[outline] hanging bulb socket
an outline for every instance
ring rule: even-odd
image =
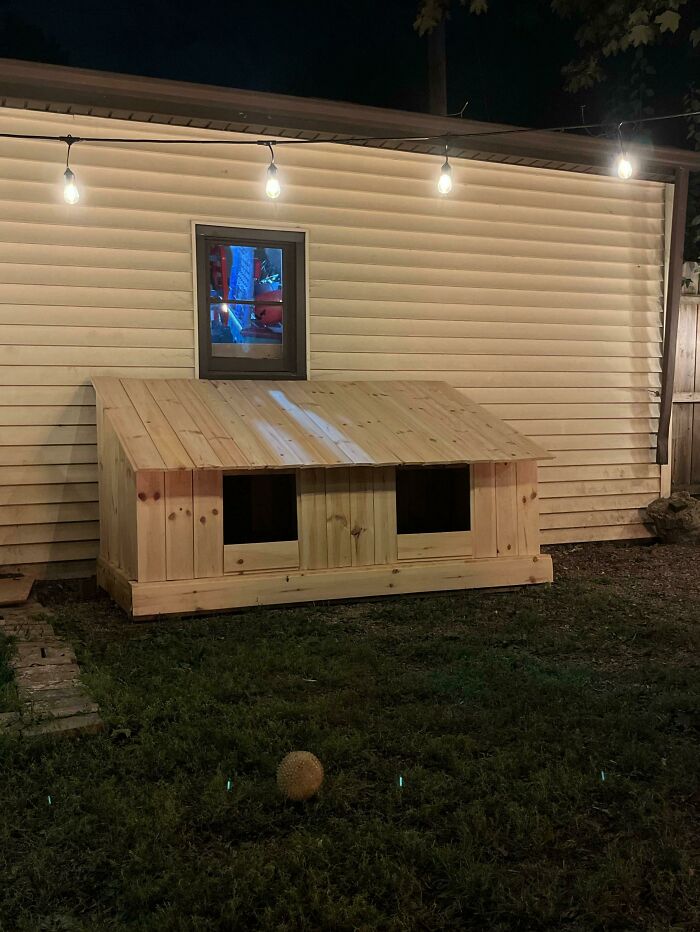
[[[625,180],[631,178],[634,172],[633,165],[624,146],[622,135],[622,123],[619,123],[617,130],[620,152],[616,160],[615,167],[616,172],[619,178]]]
[[[77,186],[75,175],[71,169],[69,164],[71,147],[76,140],[71,135],[63,138],[67,145],[66,166],[64,173],[64,185],[63,196],[65,203],[72,205],[78,203],[80,196],[79,190]]]
[[[443,163],[438,181],[438,192],[442,195],[446,195],[450,193],[453,187],[452,170],[448,156],[448,146],[445,142],[445,162]]]
[[[268,143],[271,159],[267,171],[267,175],[265,191],[267,196],[271,199],[276,199],[280,196],[281,190],[281,186],[278,174],[278,170],[274,160],[274,151],[272,143]]]

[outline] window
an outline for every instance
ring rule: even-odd
[[[223,478],[223,501],[224,545],[287,541],[297,541],[297,519],[296,478],[293,473],[263,473],[243,476],[230,475]]]
[[[469,467],[398,467],[396,474],[397,534],[435,533],[463,531],[470,531],[470,494]]]
[[[305,378],[305,334],[304,233],[262,231],[198,226],[196,231],[197,259],[200,378]]]

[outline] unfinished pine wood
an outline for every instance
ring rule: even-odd
[[[518,517],[519,513],[518,504],[516,463],[495,463],[496,524],[497,552],[499,556],[512,556],[518,553]]]
[[[472,517],[473,543],[473,553],[476,558],[495,557],[498,552],[497,541],[495,464],[491,463],[473,464],[470,472],[471,476],[473,511]]]
[[[396,486],[395,471],[394,467],[385,467],[373,469],[374,497],[374,543],[375,549],[374,564],[394,563],[398,558],[397,541]]]
[[[397,536],[398,554],[398,559],[407,561],[471,556],[473,551],[472,542],[472,533],[468,531],[404,534]]]
[[[521,555],[540,553],[539,537],[540,533],[540,517],[539,510],[537,462],[516,462],[517,524],[518,543],[517,552]]]
[[[137,562],[138,568],[137,577],[140,582],[151,582],[167,579],[166,556],[165,501],[165,480],[163,471],[141,471],[136,476],[136,485]],[[108,559],[110,563],[114,563],[111,552]]]
[[[285,541],[228,545],[224,545],[224,573],[243,573],[263,570],[289,568],[299,568],[300,561],[299,552],[299,541]]]
[[[245,606],[354,598],[366,595],[396,595],[417,592],[458,590],[486,586],[505,586],[552,582],[552,558],[545,554],[537,556],[512,557],[495,560],[425,561],[409,564],[370,567],[359,574],[352,568],[340,568],[317,571],[294,571],[254,573],[191,581],[170,581],[163,583],[128,583],[118,569],[100,560],[100,584],[135,618],[151,617],[158,614],[208,612]]]
[[[369,566],[375,563],[375,526],[374,503],[374,470],[370,467],[355,467],[352,471],[350,491],[351,536],[352,540],[351,553],[353,566]]]
[[[216,470],[206,470],[201,469],[193,471],[194,558],[194,577],[201,578],[219,576],[223,573],[223,551],[224,547],[223,528],[222,473]]]
[[[300,551],[300,565],[302,569],[319,569],[328,567],[327,509],[326,498],[325,469],[306,469],[297,471],[297,508]]]
[[[120,413],[129,410],[133,420],[142,421],[166,468],[182,468],[189,461],[193,466],[235,469],[290,466],[309,467],[352,465],[396,465],[518,460],[549,457],[549,453],[444,383],[399,381],[324,383],[267,382],[260,380],[221,381],[129,380],[95,379],[95,388],[110,418],[109,395],[121,388],[123,397],[131,400],[134,409],[117,408]],[[131,431],[123,440],[134,469],[153,468],[152,447],[138,448]],[[206,415],[211,403],[211,386],[219,396],[214,410]],[[126,429],[112,417],[112,424],[121,439]],[[242,442],[236,443],[241,426]]]
[[[191,471],[183,470],[165,472],[165,519],[167,579],[194,579],[194,530],[193,475]]]
[[[352,548],[350,498],[350,470],[342,468],[326,470],[325,479],[326,532],[327,546],[327,567],[343,567],[352,565]]]

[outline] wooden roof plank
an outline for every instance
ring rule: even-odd
[[[103,407],[103,411],[110,421],[117,435],[132,468],[164,469],[165,464],[145,425],[134,408],[129,397],[119,379],[110,377],[95,377],[92,382]]]
[[[436,399],[429,387],[435,383],[428,383],[429,389],[421,388],[418,383],[404,382],[399,390],[404,393],[429,417],[457,436],[460,450],[464,450],[465,443],[468,443],[473,462],[490,461],[503,457],[504,452],[503,443],[495,441],[478,419],[464,417],[460,420],[454,417],[446,402],[441,399]],[[512,451],[508,451],[507,460],[513,457]]]
[[[354,465],[388,465],[396,461],[396,457],[377,434],[373,424],[366,411],[353,405],[345,389],[345,382],[306,382],[302,387],[314,400],[323,419],[329,424],[334,425],[337,430],[355,446],[358,452],[354,460]]]
[[[218,390],[219,382],[199,380],[197,391],[203,402],[212,410],[222,427],[241,451],[246,462],[244,468],[249,469],[264,468],[273,465],[279,465],[275,452],[269,445],[265,444],[255,432],[251,430],[246,419],[242,418],[231,406],[222,392]]]
[[[220,459],[210,445],[198,425],[173,390],[169,380],[162,380],[155,379],[146,381],[146,385],[196,467],[201,468],[218,468],[223,465]]]
[[[368,453],[363,444],[362,439],[356,440],[344,425],[342,430],[339,425],[329,418],[329,414],[321,402],[320,393],[315,387],[325,383],[290,381],[287,392],[303,410],[306,416],[315,423],[320,431],[346,455],[349,463],[353,465],[370,465],[374,464],[374,458]]]
[[[285,439],[284,432],[275,421],[269,422],[266,417],[240,390],[241,383],[230,381],[224,382],[220,381],[215,383],[217,389],[226,400],[230,408],[234,410],[238,420],[247,426],[249,430],[271,450],[271,461],[266,464],[271,467],[288,467],[305,465],[308,458],[305,451],[302,455]]]
[[[541,447],[446,383],[421,381],[230,381],[115,379],[95,379],[96,391],[134,469],[181,469],[206,468],[240,470],[516,461],[550,458]]]
[[[163,412],[149,391],[144,380],[124,379],[122,383],[135,409],[142,421],[161,456],[167,469],[194,468],[194,464]],[[147,468],[139,463],[138,468]]]
[[[247,458],[216,417],[201,390],[204,383],[200,380],[179,380],[169,380],[169,385],[174,394],[194,421],[198,424],[203,435],[223,466],[235,468],[248,468],[250,464]]]

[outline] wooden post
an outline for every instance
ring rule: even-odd
[[[659,465],[668,464],[669,434],[673,396],[680,299],[682,284],[682,271],[688,188],[688,169],[679,167],[675,170],[675,182],[671,226],[671,236],[664,322],[664,340],[662,364],[660,415],[658,431],[656,460]]]

